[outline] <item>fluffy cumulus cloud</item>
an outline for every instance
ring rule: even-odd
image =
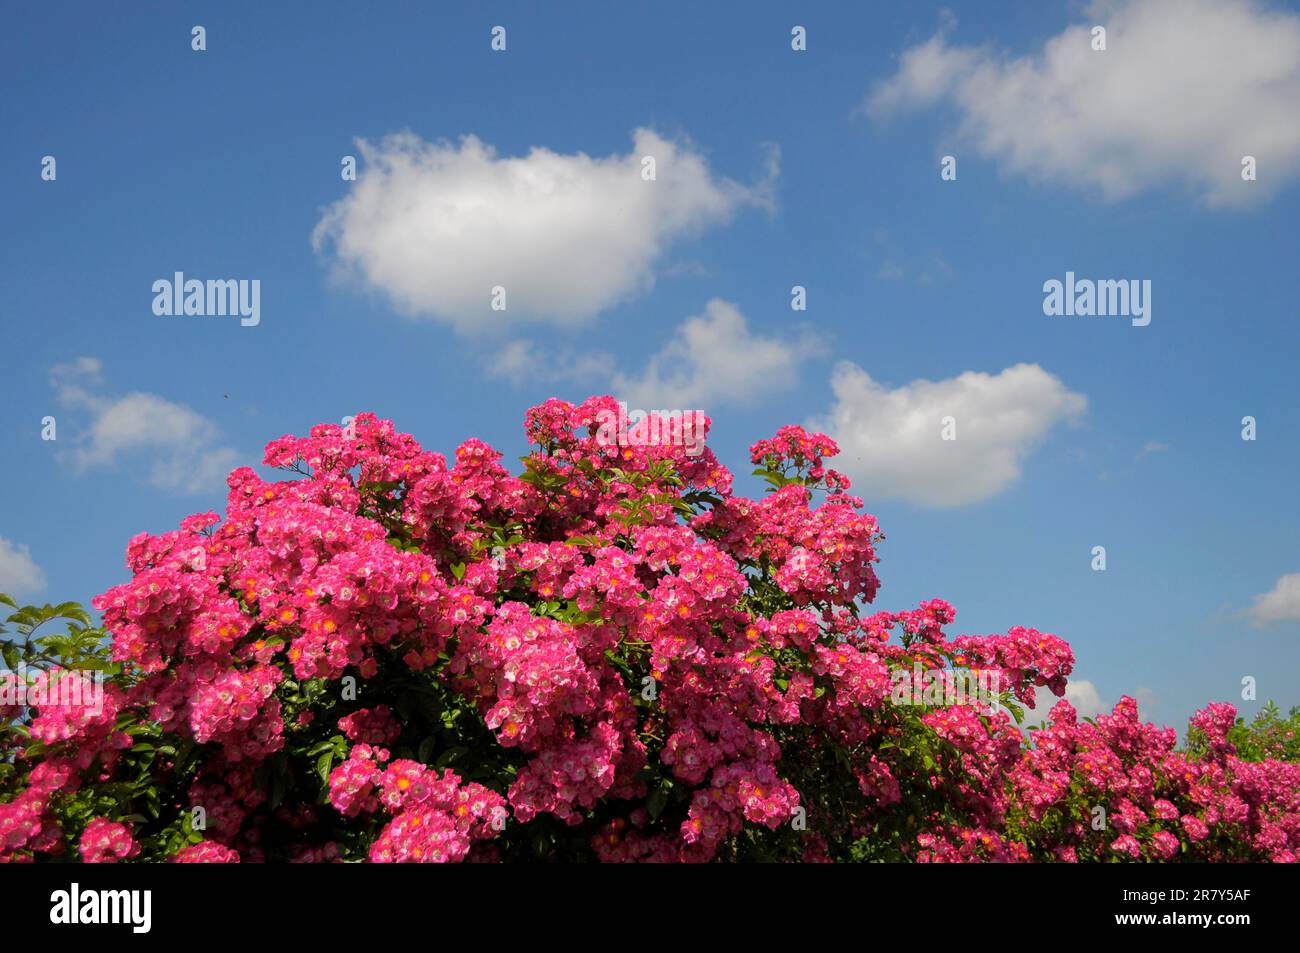
[[[1300,170],[1300,15],[1250,0],[1117,0],[1092,4],[1084,22],[1069,27],[1026,56],[1009,56],[991,48],[953,45],[945,30],[903,53],[897,73],[871,90],[867,110],[878,118],[902,110],[942,104],[953,108],[959,118],[958,141],[1032,179],[1093,187],[1108,199],[1121,199],[1149,187],[1174,183],[1188,187],[1211,205],[1243,205],[1274,192]],[[1258,161],[1257,182],[1242,181],[1242,158],[1250,154]],[[1091,31],[1095,24],[1107,28],[1107,50],[1093,51]]]
[[[1292,573],[1280,577],[1271,591],[1255,596],[1253,604],[1248,611],[1248,615],[1256,626],[1263,627],[1279,622],[1300,620],[1300,573]]]
[[[781,335],[761,335],[750,330],[747,319],[734,304],[716,298],[707,302],[704,313],[687,319],[661,351],[650,358],[645,367],[634,374],[616,374],[612,383],[614,394],[632,407],[706,410],[720,403],[745,401],[792,386],[802,361],[820,352],[822,346],[813,332],[803,328]]]
[[[674,240],[727,220],[744,205],[771,206],[779,156],[770,151],[764,177],[752,187],[713,175],[704,157],[687,144],[670,140],[649,129],[637,129],[631,152],[603,157],[557,153],[538,146],[522,157],[501,156],[473,135],[459,141],[430,143],[408,132],[388,137],[378,143],[358,142],[364,164],[348,195],[328,208],[312,234],[316,249],[330,253],[339,269],[387,296],[401,312],[447,321],[463,330],[523,321],[574,324],[651,286],[655,262]],[[492,310],[494,287],[505,288],[505,310]],[[655,158],[654,181],[643,178],[643,157]]]
[[[194,493],[221,489],[229,471],[240,463],[240,454],[222,443],[220,429],[194,410],[151,393],[133,392],[114,397],[102,393],[102,365],[98,359],[84,357],[67,364],[56,365],[51,372],[51,382],[61,403],[86,421],[61,459],[76,472],[125,464],[129,470],[140,473],[149,485],[176,492]]]
[[[963,505],[989,499],[1004,490],[1019,477],[1024,460],[1053,425],[1077,418],[1086,410],[1087,398],[1068,389],[1059,379],[1035,364],[1019,364],[996,374],[971,371],[940,381],[918,380],[891,390],[852,362],[839,362],[830,381],[836,400],[829,414],[809,424],[834,436],[843,450],[835,465],[855,478],[855,490],[871,499],[894,498],[934,507]],[[956,439],[944,439],[948,416]]]
[[[27,546],[0,537],[0,591],[13,596],[28,595],[44,589],[46,582],[44,573],[33,559]]]
[[[1067,684],[1064,698],[1075,708],[1079,718],[1094,718],[1111,713],[1118,698],[1113,701],[1105,700],[1093,682],[1089,680],[1071,677]],[[1025,712],[1024,727],[1046,724],[1052,707],[1062,700],[1043,685],[1035,690],[1035,709]],[[1140,686],[1124,693],[1134,697],[1143,720],[1155,720],[1154,710],[1157,704],[1156,693],[1150,687]]]
[[[1075,709],[1080,719],[1109,713],[1113,707],[1104,701],[1094,683],[1085,679],[1070,678],[1066,687],[1065,698]],[[1046,724],[1051,708],[1061,699],[1044,686],[1037,689],[1035,693],[1035,709],[1026,712],[1025,726]],[[1141,710],[1144,705],[1144,695],[1148,704],[1151,699],[1150,691],[1140,690],[1135,695]]]

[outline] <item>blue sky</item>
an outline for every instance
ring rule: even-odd
[[[995,633],[1021,623],[1058,634],[1074,646],[1083,707],[1137,692],[1148,717],[1178,725],[1205,700],[1240,701],[1241,677],[1257,677],[1259,700],[1300,704],[1300,551],[1296,300],[1300,154],[1300,11],[1289,5],[1136,2],[1097,4],[869,4],[622,5],[444,4],[138,4],[128,13],[59,2],[12,9],[0,45],[0,201],[6,225],[0,279],[5,351],[0,582],[32,600],[84,600],[125,579],[124,545],[135,532],[171,530],[187,513],[222,508],[221,470],[256,461],[268,439],[371,409],[443,453],[475,435],[518,457],[524,409],[547,398],[615,392],[641,407],[702,406],[715,419],[711,446],[753,494],[745,448],[785,423],[825,422],[845,446],[844,464],[885,531],[879,606],[900,609],[943,596],[959,611],[954,633]],[[261,281],[260,321],[154,315],[152,283],[174,274]],[[1152,321],[1044,315],[1043,283],[1066,275],[1152,282]],[[491,312],[484,276],[498,269],[511,296],[506,312]],[[644,151],[658,152],[658,181],[636,176]],[[958,440],[941,443],[939,415],[952,407]],[[1241,181],[1238,158],[1257,156],[1258,181]],[[1088,49],[1091,25],[1107,25],[1108,49]],[[340,179],[345,155],[359,158],[357,182]],[[941,156],[957,158],[957,180],[940,180]],[[807,311],[790,309],[792,286],[807,288]],[[1258,440],[1240,439],[1244,415],[1258,419]],[[807,28],[807,50],[791,50],[792,26]],[[40,439],[44,416],[58,419],[58,440]],[[490,49],[492,26],[506,27],[506,51]],[[193,25],[206,27],[206,51],[190,49]],[[1091,570],[1096,545],[1107,547],[1107,571]],[[41,179],[45,155],[57,160],[55,180]],[[518,196],[541,181],[551,197]]]

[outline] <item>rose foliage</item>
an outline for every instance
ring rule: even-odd
[[[189,516],[176,531],[133,538],[126,553],[132,578],[95,599],[104,631],[72,604],[14,612],[0,710],[0,860],[240,862],[525,860],[680,861],[735,860],[1095,861],[1100,860],[1294,860],[1300,847],[1300,765],[1237,755],[1233,706],[1213,703],[1195,716],[1185,750],[1172,729],[1142,723],[1132,698],[1092,721],[1057,701],[1044,728],[1026,735],[1017,724],[1042,687],[1062,697],[1075,659],[1063,640],[1027,627],[992,636],[948,636],[955,610],[939,598],[903,612],[874,611],[880,531],[844,476],[824,464],[838,449],[830,438],[791,426],[752,446],[752,461],[771,489],[759,500],[732,494],[733,474],[665,419],[655,442],[608,431],[615,399],[597,396],[578,406],[552,399],[525,415],[531,450],[514,476],[488,444],[470,438],[449,462],[371,414],[271,442],[264,460],[289,478],[267,483],[246,467],[230,474],[227,513]],[[895,692],[898,676],[956,671],[997,679],[998,706]],[[62,617],[66,635],[36,637],[37,626]],[[68,700],[78,679],[99,704]]]

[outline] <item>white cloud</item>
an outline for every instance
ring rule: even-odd
[[[1114,703],[1105,701],[1094,683],[1088,680],[1071,677],[1067,682],[1065,698],[1075,709],[1079,720],[1112,714]],[[1026,711],[1025,726],[1046,724],[1052,707],[1061,700],[1043,685],[1035,690],[1036,707],[1031,711]],[[1152,711],[1156,703],[1156,694],[1148,687],[1139,687],[1128,693],[1137,701],[1139,716],[1145,720],[1153,718]]]
[[[1300,15],[1266,8],[1254,0],[1121,0],[1094,4],[1085,23],[1066,28],[1030,56],[1005,56],[991,49],[949,45],[944,31],[903,53],[897,74],[873,88],[866,105],[873,116],[942,103],[953,106],[961,119],[956,138],[1029,179],[1093,187],[1113,201],[1150,187],[1174,183],[1189,187],[1211,205],[1240,205],[1272,193],[1300,170]],[[1258,160],[1258,182],[1242,182],[1241,161],[1246,154]],[[1107,50],[1092,51],[1090,31],[1094,23],[1107,27]]]
[[[1019,364],[994,375],[969,370],[954,378],[939,381],[917,380],[892,390],[882,385],[856,364],[846,361],[838,363],[830,380],[837,401],[827,416],[809,424],[831,435],[840,445],[842,453],[835,465],[855,479],[855,491],[870,499],[898,498],[929,506],[953,506],[983,501],[1003,491],[1019,477],[1022,464],[1039,440],[1058,422],[1077,418],[1086,410],[1087,400],[1035,364]],[[954,417],[956,439],[943,440],[943,420]]]
[[[1165,452],[1171,449],[1169,445],[1165,443],[1157,441],[1147,441],[1144,445],[1140,452],[1136,455],[1135,460],[1140,460],[1147,455]]]
[[[707,409],[716,403],[743,401],[793,385],[801,362],[820,351],[822,346],[811,330],[798,329],[786,337],[764,336],[751,332],[745,316],[731,303],[715,298],[707,302],[704,314],[690,317],[678,328],[669,343],[636,375],[616,374],[613,381],[614,395],[636,408]]]
[[[1095,685],[1090,680],[1070,679],[1067,683],[1065,697],[1076,710],[1080,718],[1093,717],[1110,712],[1111,707],[1105,703]]]
[[[614,358],[605,351],[576,350],[572,347],[539,347],[533,340],[516,338],[493,351],[486,366],[486,372],[491,377],[507,379],[518,386],[531,382],[583,384],[607,380]]]
[[[1084,679],[1070,678],[1067,682],[1064,698],[1075,708],[1079,719],[1111,713],[1112,708],[1102,698],[1094,683]],[[1035,708],[1026,711],[1025,726],[1043,724],[1047,722],[1052,707],[1061,700],[1044,685],[1035,689]]]
[[[222,443],[219,427],[193,410],[150,393],[134,392],[115,398],[98,393],[103,368],[99,359],[82,357],[69,364],[57,365],[51,370],[51,380],[62,405],[89,415],[89,423],[73,447],[60,456],[78,473],[96,467],[112,468],[125,460],[137,465],[150,485],[177,492],[194,493],[223,488],[228,472],[240,463],[240,454]]]
[[[1255,596],[1253,604],[1248,610],[1248,614],[1256,627],[1263,627],[1277,622],[1300,620],[1300,572],[1280,576],[1271,591]]]
[[[46,582],[44,573],[31,557],[29,547],[15,543],[0,536],[0,591],[13,596],[37,592],[45,588]]]
[[[890,281],[901,280],[904,276],[904,272],[901,266],[892,260],[887,260],[881,264],[877,272],[876,277],[881,280],[886,281]]]
[[[866,253],[868,259],[879,262],[875,272],[876,278],[882,281],[901,281],[907,278],[923,286],[950,280],[955,276],[955,271],[940,252],[932,251],[927,254],[916,250],[903,247],[904,243],[896,239],[886,227],[878,226],[872,231],[873,248]]]
[[[317,251],[330,247],[341,270],[387,295],[401,312],[448,321],[462,330],[531,320],[573,325],[651,286],[654,264],[671,241],[728,220],[739,207],[752,204],[770,208],[780,159],[773,146],[763,180],[751,187],[712,175],[704,157],[687,144],[671,141],[648,129],[637,129],[630,153],[594,158],[582,153],[565,155],[536,146],[524,157],[502,157],[473,135],[458,143],[429,143],[408,132],[390,136],[376,144],[358,141],[365,163],[349,194],[327,209],[311,236]],[[506,289],[506,311],[491,310],[493,287]],[[655,181],[642,178],[642,157],[655,157]]]

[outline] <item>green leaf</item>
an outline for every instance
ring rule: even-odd
[[[534,836],[533,841],[534,853],[538,859],[546,859],[550,853],[551,845],[551,839],[547,830],[544,828],[539,827]]]
[[[646,807],[652,821],[657,820],[662,813],[667,804],[672,782],[664,780],[660,785],[650,792],[647,802]]]
[[[283,774],[277,767],[272,770],[270,782],[269,799],[269,806],[271,810],[277,809],[283,802],[286,792],[286,782]]]
[[[469,749],[463,746],[457,746],[449,749],[441,754],[435,763],[435,767],[441,770],[450,765],[463,755],[468,753]]]

